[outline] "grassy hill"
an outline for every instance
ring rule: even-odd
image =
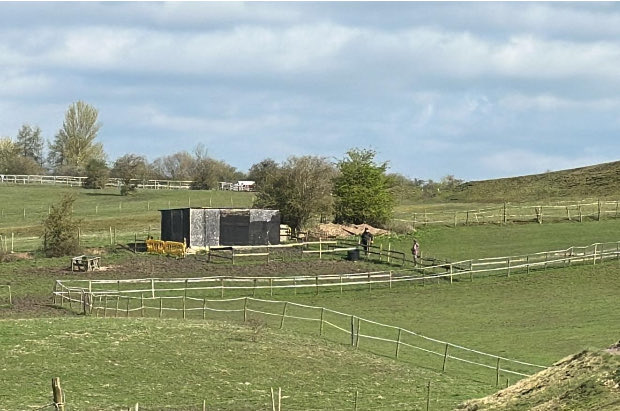
[[[0,349],[3,359],[0,365],[0,410],[38,409],[51,401],[51,378],[60,376],[68,410],[116,410],[139,404],[143,410],[200,410],[204,399],[209,410],[271,410],[270,388],[282,389],[282,410],[353,410],[358,391],[357,409],[422,409],[426,403],[427,383],[432,383],[431,401],[432,409],[448,409],[469,398],[494,392],[491,386],[409,365],[323,340],[266,327],[259,321],[240,325],[216,321],[174,320],[75,317],[21,320],[0,320]]]
[[[620,195],[620,161],[607,163],[572,169],[525,176],[468,182],[457,187],[449,196],[449,201],[472,202],[519,202],[557,198],[603,198]]]
[[[577,409],[600,410],[620,410],[620,343],[613,348],[603,351],[594,351],[586,350],[562,359],[549,368],[514,385],[485,398],[469,401],[457,407],[468,411],[485,410],[505,410],[509,411],[528,410],[573,410]]]

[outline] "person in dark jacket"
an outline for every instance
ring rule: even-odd
[[[369,246],[372,244],[373,240],[373,236],[367,228],[367,226],[361,236],[361,243],[363,247],[366,254],[367,256],[369,253]]]

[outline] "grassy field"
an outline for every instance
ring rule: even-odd
[[[32,258],[0,264],[0,284],[11,284],[15,304],[10,308],[0,288],[0,370],[0,409],[25,409],[50,403],[49,378],[60,376],[72,409],[116,409],[138,402],[147,409],[199,409],[205,399],[210,409],[270,409],[269,387],[283,387],[284,409],[353,409],[355,390],[359,391],[359,409],[426,409],[426,382],[432,381],[431,409],[450,409],[465,400],[495,392],[494,370],[479,371],[449,360],[446,373],[441,373],[442,359],[404,349],[401,360],[394,360],[394,344],[363,340],[359,350],[351,348],[346,333],[317,337],[316,323],[288,320],[283,330],[278,330],[279,316],[254,315],[247,324],[240,322],[239,313],[200,319],[198,314],[187,319],[105,318],[87,317],[50,305],[50,294],[55,279],[86,278],[187,277],[210,275],[311,275],[387,268],[383,265],[361,262],[311,260],[242,265],[210,264],[191,258],[180,260],[108,250],[102,257],[106,271],[84,274],[69,272],[66,259]],[[546,365],[585,348],[602,348],[617,341],[618,314],[614,304],[620,292],[618,261],[542,270],[510,276],[491,276],[453,283],[442,281],[413,286],[361,288],[345,292],[298,293],[279,290],[272,295],[267,291],[257,292],[257,297],[325,307],[498,355]],[[450,227],[432,226],[419,228],[415,234],[425,255],[451,260],[523,254],[620,240],[620,219],[576,223],[487,225]],[[116,224],[130,241],[134,231],[159,224],[159,208],[206,205],[221,206],[250,206],[251,193],[144,191],[126,199],[113,192],[94,192],[74,188],[79,194],[74,213],[101,231],[92,243],[106,244],[106,230]],[[3,206],[0,231],[35,235],[49,205],[63,191],[49,187],[1,187],[0,196]],[[409,253],[412,235],[378,236],[376,243]]]
[[[14,251],[34,251],[41,246],[41,222],[47,216],[50,205],[56,203],[64,193],[74,193],[77,198],[74,207],[74,218],[81,220],[81,244],[87,247],[99,247],[110,243],[110,231],[117,242],[132,242],[135,235],[142,239],[151,234],[158,237],[160,229],[160,209],[187,207],[251,207],[254,193],[222,191],[140,190],[131,196],[121,196],[117,189],[89,190],[78,188],[34,185],[26,186],[4,185],[0,189],[0,234],[10,243],[12,233],[14,240]]]

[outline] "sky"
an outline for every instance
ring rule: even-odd
[[[291,156],[316,155],[338,162],[351,148],[375,149],[377,162],[389,162],[389,171],[411,178],[438,180],[448,174],[467,181],[531,174],[620,160],[620,3],[377,2],[0,2],[0,136],[15,138],[23,123],[41,127],[44,139],[53,140],[70,105],[80,99],[98,108],[101,127],[98,137],[110,162],[127,153],[144,155],[150,160],[204,144],[210,156],[244,171],[267,157],[280,162]]]

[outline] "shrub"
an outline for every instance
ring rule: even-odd
[[[72,212],[73,205],[76,199],[75,194],[70,193],[63,195],[60,202],[51,206],[49,215],[43,220],[44,234],[44,240],[43,249],[46,256],[53,257],[78,254],[80,251],[78,236],[78,231],[79,221],[73,219]]]

